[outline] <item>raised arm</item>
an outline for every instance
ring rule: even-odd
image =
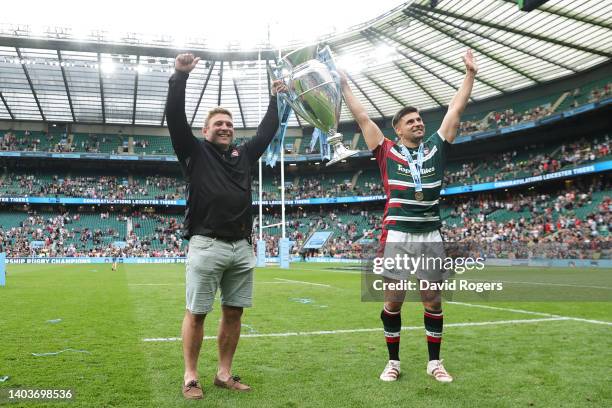
[[[275,80],[272,85],[272,95],[266,113],[258,127],[255,136],[245,143],[245,149],[251,162],[256,162],[264,152],[276,134],[279,124],[277,101],[277,92],[286,92],[286,87],[281,80]]]
[[[169,86],[166,104],[166,116],[172,144],[179,160],[183,160],[187,158],[193,150],[197,140],[193,134],[185,113],[185,92],[187,79],[190,73],[199,62],[200,58],[196,58],[191,54],[181,54],[176,57],[175,64],[175,71],[169,79]]]
[[[444,118],[440,128],[441,135],[450,143],[454,142],[460,123],[460,117],[467,105],[471,94],[475,78],[478,68],[474,57],[472,51],[468,49],[463,57],[462,56],[466,69],[466,74],[460,88],[450,102],[447,113]]]
[[[342,92],[347,106],[355,119],[361,130],[369,150],[374,150],[380,143],[384,139],[384,135],[380,129],[369,117],[366,110],[363,106],[357,99],[353,93],[348,83],[348,79],[346,73],[340,70],[339,72],[341,81]]]

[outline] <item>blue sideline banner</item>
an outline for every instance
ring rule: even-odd
[[[52,258],[46,257],[18,257],[14,258],[7,258],[7,263],[12,264],[112,264],[114,258],[110,257],[56,257]],[[185,257],[143,257],[141,258],[133,257],[127,258],[118,258],[120,263],[131,264],[170,264],[185,263]]]
[[[549,180],[586,174],[602,172],[612,170],[612,160],[595,163],[591,165],[581,166],[571,169],[535,176],[518,179],[484,183],[477,184],[469,186],[463,186],[449,187],[441,190],[441,195],[450,195],[468,192],[484,191],[488,190],[499,189],[534,183]]]
[[[564,117],[570,117],[587,111],[591,110],[595,108],[595,104],[593,103],[589,103],[576,108],[564,111],[563,114]]]
[[[5,269],[6,254],[4,253],[0,253],[0,286],[5,286],[6,284],[6,267]]]
[[[500,134],[504,134],[521,130],[530,128],[534,128],[536,125],[535,121],[530,121],[528,122],[524,122],[514,125],[500,128]]]
[[[607,171],[612,170],[612,160],[581,166],[566,170],[518,179],[497,181],[466,186],[453,186],[441,190],[441,195],[449,195],[506,188],[549,180]],[[43,204],[88,205],[108,204],[119,205],[145,205],[186,206],[186,200],[128,199],[69,198],[37,197],[0,197],[0,203]],[[385,195],[373,195],[369,196],[357,196],[314,198],[291,200],[286,200],[285,205],[312,205],[353,203],[386,200]],[[263,200],[262,205],[281,205],[281,200]],[[251,203],[257,206],[260,201],[256,200]]]
[[[60,198],[50,197],[0,197],[0,203],[12,203],[35,204],[54,204],[77,205],[96,205],[101,204],[124,205],[149,205],[182,206],[186,206],[186,200],[182,199],[176,200],[154,199],[113,199],[91,198],[78,198],[64,197]]]
[[[517,267],[545,267],[612,268],[612,260],[608,259],[593,260],[585,259],[504,259],[489,258],[485,261],[485,265],[494,266]],[[73,257],[53,258],[26,258],[22,257],[18,258],[6,258],[6,262],[1,262],[5,254],[0,254],[0,271],[4,271],[3,267],[5,263],[8,264],[111,264],[114,258],[108,257],[89,257],[77,258]],[[185,263],[185,257],[157,258],[146,258],[119,258],[119,263],[130,264],[181,264]],[[305,262],[312,263],[362,263],[360,259],[320,257],[307,258]],[[286,254],[284,262],[303,262],[300,256],[294,256]],[[279,257],[267,257],[265,262],[275,263],[279,263]],[[5,275],[0,272],[0,282],[5,282]]]
[[[374,195],[372,196],[357,196],[337,197],[315,198],[304,199],[294,200],[286,200],[285,203],[287,205],[293,205],[297,204],[302,205],[331,204],[336,203],[349,203],[362,202],[384,200],[386,196],[382,195]],[[265,200],[261,204],[268,205],[280,205],[282,201],[278,200]],[[252,205],[258,205],[260,201],[254,201]]]

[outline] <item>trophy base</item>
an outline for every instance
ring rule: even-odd
[[[328,138],[328,142],[333,148],[334,152],[331,160],[325,164],[326,166],[330,166],[356,154],[360,152],[359,151],[346,148],[342,142],[342,136],[337,133],[333,136]]]

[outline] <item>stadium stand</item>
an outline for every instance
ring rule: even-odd
[[[133,137],[134,153],[140,155],[144,154],[155,155],[173,155],[174,153],[171,143],[168,137],[156,136],[151,136],[139,135]]]
[[[121,175],[104,172],[73,171],[69,173],[57,171],[23,171],[7,171],[0,179],[0,194],[14,197],[37,196],[129,199],[184,199],[185,185],[182,178],[175,176],[125,174]],[[457,160],[449,162],[446,172],[445,186],[466,185],[541,175],[586,164],[612,159],[609,135],[582,139],[576,141],[550,145],[536,144],[519,147],[491,156],[489,160]],[[384,194],[379,172],[372,162],[371,167],[361,170],[326,172],[318,174],[286,175],[285,186],[285,195],[287,199],[380,195]],[[263,200],[280,200],[280,176],[265,175]],[[256,179],[252,187],[254,201],[258,199],[258,183]]]
[[[610,246],[610,229],[612,225],[612,182],[594,179],[584,182],[571,189],[558,189],[549,193],[543,193],[532,190],[517,194],[507,193],[505,197],[491,194],[482,194],[472,197],[461,197],[443,202],[441,212],[444,226],[442,230],[446,240],[452,242],[469,242],[477,240],[511,242],[532,245],[545,242],[568,244],[588,244],[588,248],[599,255],[604,251],[609,256]],[[296,255],[307,238],[315,231],[333,231],[333,239],[315,255],[347,258],[360,256],[364,238],[368,240],[379,236],[383,211],[354,206],[349,210],[302,209],[289,213],[286,225],[288,237],[297,243],[293,250]],[[266,229],[265,237],[270,256],[276,256],[279,227]],[[264,225],[276,224],[281,221],[278,214],[264,216]],[[561,255],[568,257],[576,252],[568,249],[566,244]],[[589,256],[592,252],[583,252],[583,256]]]
[[[597,245],[610,240],[610,184],[578,187],[563,192],[539,194],[527,189],[502,199],[493,193],[446,198],[441,208],[447,238],[452,241],[467,240],[477,237],[492,241],[500,240],[577,242],[586,237]],[[127,245],[121,250],[124,255],[162,256],[184,254],[184,246],[180,237],[181,216],[128,209],[108,211],[103,208],[88,213],[28,207],[25,213],[21,207],[0,210],[0,237],[10,256],[92,256],[113,254],[115,241],[124,241]],[[6,168],[0,176],[0,196],[5,197],[65,197],[119,199],[180,199],[185,197],[185,184],[183,179],[175,175],[77,169],[25,169]],[[449,187],[535,176],[612,159],[609,134],[598,133],[552,142],[542,142],[511,146],[488,155],[487,160],[456,158],[447,164],[445,186]],[[316,256],[360,257],[363,243],[375,238],[380,230],[382,208],[379,202],[371,205],[353,205],[349,207],[288,207],[287,236],[296,242],[295,254],[313,231],[330,230],[334,232],[332,239]],[[60,127],[48,131],[0,130],[0,151],[24,151],[126,153],[141,155],[174,155],[169,138],[164,136],[80,133],[71,134]],[[460,126],[463,134],[487,130],[532,120],[610,97],[612,87],[609,78],[584,83],[578,87],[467,116]],[[347,196],[384,195],[379,172],[373,161],[364,167],[320,172],[292,172],[286,175],[285,199],[329,198]],[[318,153],[318,145],[310,152],[310,136],[289,136],[285,141],[286,155]],[[267,171],[263,181],[263,200],[280,200],[280,177]],[[270,256],[276,255],[280,226],[264,230]],[[344,142],[353,148],[367,150],[363,137],[353,132],[346,132]],[[277,207],[267,207],[264,225],[281,222]],[[438,129],[440,122],[428,121],[428,133]],[[394,141],[395,134],[392,128],[384,128],[383,133]],[[257,180],[253,186],[253,200],[258,198]]]

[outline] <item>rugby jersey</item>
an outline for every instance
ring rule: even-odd
[[[423,161],[421,171],[421,179],[424,197],[421,201],[415,199],[415,184],[410,172],[408,161],[404,157],[401,146],[386,138],[373,150],[379,166],[387,199],[383,219],[383,229],[414,233],[430,232],[439,229],[441,225],[439,206],[439,200],[449,143],[437,132],[424,140]],[[408,148],[408,149],[416,163],[418,148]]]

